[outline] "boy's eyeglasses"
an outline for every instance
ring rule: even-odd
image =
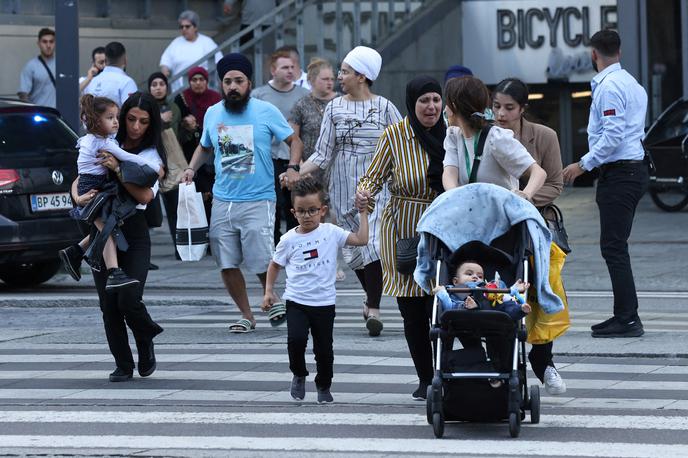
[[[321,209],[322,208],[309,208],[311,209],[303,210],[294,210],[294,214],[299,217],[312,216],[310,217],[317,215]]]

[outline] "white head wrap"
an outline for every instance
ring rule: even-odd
[[[365,76],[372,81],[376,80],[381,69],[382,59],[381,55],[375,50],[371,48],[363,46],[357,46],[347,54],[347,55],[342,61],[352,67],[355,71]]]

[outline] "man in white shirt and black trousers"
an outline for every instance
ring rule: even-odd
[[[569,183],[586,171],[598,168],[599,172],[596,194],[596,200],[600,214],[600,248],[610,274],[614,298],[613,317],[591,327],[593,337],[638,337],[644,334],[642,323],[638,315],[638,300],[632,272],[627,242],[630,235],[636,207],[649,182],[649,169],[642,143],[647,107],[647,94],[644,88],[626,71],[620,67],[620,38],[617,32],[610,30],[603,30],[594,34],[591,39],[593,67],[599,72],[592,80],[592,102],[588,123],[589,150],[578,163],[567,166],[563,172],[564,180]]]

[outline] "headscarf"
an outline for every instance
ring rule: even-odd
[[[246,76],[248,80],[251,80],[253,75],[253,68],[251,63],[243,54],[237,53],[231,53],[224,56],[217,64],[217,71],[220,81],[222,81],[226,73],[230,71],[235,70],[242,72]]]
[[[200,130],[202,131],[204,117],[206,112],[209,107],[219,102],[222,98],[220,94],[214,90],[208,89],[201,94],[194,93],[190,87],[183,91],[182,96],[185,103],[194,117],[195,117]],[[200,74],[208,81],[208,73],[206,69],[200,66],[191,68],[187,73],[189,81],[196,75]]]
[[[382,58],[378,52],[371,48],[363,46],[357,46],[347,54],[347,55],[342,61],[350,66],[357,72],[364,75],[367,78],[372,81],[376,80],[380,72],[382,62]]]
[[[444,190],[442,183],[443,163],[445,152],[443,144],[446,134],[446,127],[441,115],[436,123],[432,128],[428,129],[422,125],[416,115],[415,108],[417,100],[423,95],[427,93],[432,92],[442,95],[442,89],[439,83],[434,79],[428,76],[420,76],[413,79],[407,84],[406,91],[406,105],[410,124],[421,145],[429,157],[429,163],[427,174],[429,186],[438,193],[442,193]]]
[[[169,89],[168,78],[161,72],[154,72],[149,76],[148,81],[148,91],[150,94],[150,89],[153,81],[156,79],[160,79],[164,81],[167,87],[167,92],[166,97],[161,100],[157,102],[161,103],[165,103],[165,99],[169,93]]]

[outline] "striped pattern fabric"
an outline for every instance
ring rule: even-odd
[[[369,190],[373,195],[379,193],[388,182],[391,198],[383,210],[381,226],[381,255],[383,271],[383,294],[398,297],[410,297],[424,295],[421,289],[414,281],[412,275],[401,275],[396,270],[396,240],[416,236],[416,225],[422,214],[437,195],[429,186],[426,174],[429,163],[428,156],[415,136],[407,116],[404,120],[387,128],[379,140],[373,161],[359,184],[359,189]]]
[[[359,216],[354,204],[357,183],[365,173],[371,163],[379,137],[388,126],[401,121],[401,115],[395,106],[388,100],[380,96],[375,96],[369,100],[351,101],[342,96],[332,100],[325,109],[319,137],[314,152],[309,159],[324,170],[333,162],[329,190],[331,206],[338,225],[349,231],[357,231],[359,224]],[[350,250],[344,261],[353,269],[359,269],[368,264],[380,259],[379,242],[381,209],[369,214],[369,242],[365,247]],[[383,185],[376,200],[382,210],[389,199],[389,191]]]

